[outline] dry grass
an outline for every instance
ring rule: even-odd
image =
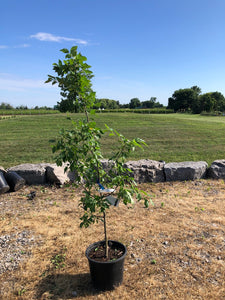
[[[128,254],[125,262],[124,283],[112,292],[96,293],[92,288],[87,260],[84,253],[88,245],[103,238],[103,228],[101,223],[92,226],[87,229],[79,229],[79,222],[80,210],[78,203],[80,191],[67,186],[59,190],[54,187],[27,187],[17,192],[0,196],[1,208],[0,216],[1,224],[0,235],[26,229],[34,234],[37,243],[30,249],[32,254],[15,270],[6,272],[0,275],[0,298],[7,299],[74,299],[72,294],[75,290],[77,294],[76,299],[225,299],[225,186],[223,181],[201,180],[193,182],[184,182],[145,184],[144,189],[149,191],[153,197],[154,205],[147,209],[139,202],[134,208],[128,209],[120,203],[118,208],[111,208],[108,214],[108,230],[111,239],[119,240],[127,246]],[[51,258],[58,254],[65,254],[65,265],[58,268],[51,262]],[[37,194],[33,201],[29,201],[26,196],[31,190],[35,190]]]

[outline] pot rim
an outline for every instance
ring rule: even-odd
[[[127,249],[125,245],[118,241],[112,240],[108,240],[108,242],[116,243],[121,245],[124,249],[124,252],[122,256],[115,260],[109,261],[103,261],[105,262],[95,260],[89,257],[89,252],[95,247],[100,244],[105,243],[105,240],[101,240],[103,241],[100,241],[90,244],[86,250],[85,253],[86,256],[89,261],[94,262],[100,264],[114,264],[121,260],[123,260],[127,254]]]

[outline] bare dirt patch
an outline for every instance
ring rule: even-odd
[[[156,299],[225,299],[225,185],[223,181],[203,180],[199,181],[150,184],[140,186],[151,194],[154,205],[146,209],[142,203],[137,203],[134,208],[129,209],[122,204],[117,207],[111,207],[107,215],[109,239],[118,240],[127,246],[128,254],[125,261],[124,281],[121,286],[110,292],[98,293],[92,288],[87,259],[84,254],[86,249],[90,244],[103,239],[103,226],[101,222],[86,229],[79,228],[81,212],[78,203],[81,192],[71,187],[58,188],[46,186],[27,186],[14,193],[0,195],[0,266],[0,299]],[[30,200],[29,195],[31,191],[36,191],[36,196]]]

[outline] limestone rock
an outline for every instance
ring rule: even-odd
[[[114,165],[114,162],[107,159],[102,159],[101,162],[102,166],[105,171],[109,171]]]
[[[2,194],[7,192],[11,189],[10,188],[4,176],[4,174],[1,170],[0,173],[0,194]]]
[[[49,165],[47,164],[22,164],[17,166],[9,168],[8,171],[14,171],[23,178],[25,179],[26,183],[26,184],[30,185],[35,184],[45,184],[46,182],[46,172],[45,165]]]
[[[131,176],[133,176],[135,181],[138,183],[153,182],[161,182],[165,181],[164,172],[164,162],[154,161],[155,160],[141,159],[143,160],[133,161],[128,161],[128,162],[124,164],[124,167],[129,169],[133,172],[131,172]]]
[[[0,166],[0,170],[4,175],[6,173],[6,169],[5,171],[4,167]]]
[[[10,187],[11,192],[12,191],[16,191],[22,188],[25,184],[25,179],[23,178],[14,171],[9,171],[5,173],[5,178]]]
[[[53,185],[53,183],[61,185],[65,184],[67,182],[74,182],[75,180],[75,174],[72,172],[68,170],[69,171],[64,172],[64,168],[66,167],[66,164],[62,165],[63,166],[58,166],[55,164],[48,164],[46,167],[46,178],[47,182],[52,183]]]
[[[225,178],[225,160],[215,160],[209,168],[208,171],[208,177],[215,179]]]
[[[164,169],[165,174],[166,178],[166,181],[178,181],[193,180],[200,179],[205,177],[208,165],[206,162],[202,161],[195,162],[191,161],[185,161],[187,162],[169,163],[165,164]]]

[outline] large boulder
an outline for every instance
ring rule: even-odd
[[[1,171],[4,175],[6,172],[6,170],[4,169],[5,168],[0,165],[0,173]]]
[[[14,171],[9,171],[5,173],[5,178],[10,187],[11,192],[12,191],[16,191],[22,188],[25,184],[25,179],[23,178],[18,174]]]
[[[45,167],[49,164],[20,164],[22,165],[15,166],[8,169],[8,171],[13,171],[15,172],[20,176],[25,179],[26,183],[26,184],[30,185],[35,184],[45,184],[46,182],[46,171]]]
[[[225,160],[215,160],[209,168],[208,171],[208,177],[215,179],[225,178]]]
[[[7,182],[4,176],[4,174],[1,170],[0,172],[0,194],[2,194],[8,192],[10,189],[10,187]]]
[[[133,176],[135,181],[138,183],[153,182],[161,182],[165,181],[164,172],[164,162],[157,161],[145,159],[141,159],[143,160],[133,161],[129,161],[123,165],[125,166],[124,167],[129,169],[133,172],[131,172],[131,176]]]
[[[49,164],[47,165],[46,166],[46,179],[48,183],[62,185],[66,183],[67,182],[74,182],[75,180],[75,173],[68,170],[65,172],[64,170],[66,166],[66,164],[61,165],[63,166],[58,166],[55,164]]]
[[[187,161],[185,162],[181,162],[175,163],[177,162],[169,163],[165,164],[164,169],[165,174],[166,178],[166,181],[177,181],[194,180],[202,178],[204,178],[206,175],[208,164],[204,161],[192,162],[194,161]]]
[[[113,161],[106,159],[102,159],[101,162],[102,166],[105,171],[108,171],[113,168],[114,164],[115,164],[114,161]]]

